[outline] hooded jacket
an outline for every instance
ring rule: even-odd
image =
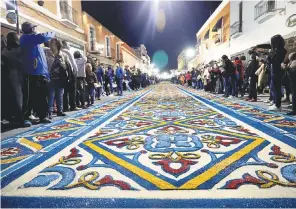
[[[282,72],[281,67],[281,63],[283,63],[287,52],[285,48],[284,47],[284,40],[280,35],[276,35],[271,38],[271,42],[272,50],[269,55],[268,59],[270,60],[272,66],[271,71],[274,74],[281,74]]]
[[[37,75],[44,76],[49,79],[50,79],[48,68],[44,51],[40,44],[47,42],[55,36],[55,32],[46,32],[48,33],[36,34],[25,34],[21,36],[20,41],[20,45],[22,53],[23,60],[23,64],[24,72],[29,75]]]

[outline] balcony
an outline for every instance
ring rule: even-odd
[[[60,3],[61,21],[63,23],[70,27],[74,28],[78,27],[78,12],[70,6],[67,2],[68,1],[61,0]]]
[[[231,37],[234,38],[235,38],[241,35],[242,33],[242,23],[241,21],[237,21],[230,26],[231,32]]]
[[[261,23],[269,19],[275,15],[276,15],[276,1],[274,0],[262,0],[257,4],[255,5],[254,10],[254,20],[258,22],[259,23]]]

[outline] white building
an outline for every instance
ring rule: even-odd
[[[133,66],[137,67],[139,65],[140,61],[140,60],[137,56],[134,50],[131,48],[125,43],[121,45],[123,60],[123,65],[126,66],[126,65],[130,67],[135,67]]]
[[[253,46],[265,43],[269,43],[272,36],[279,34],[283,36],[287,41],[286,48],[296,47],[296,1],[286,0],[263,0],[261,1],[230,1],[230,23],[231,31],[230,48],[229,47],[231,57],[244,54],[247,55],[247,51]]]
[[[146,49],[145,45],[141,44],[140,47],[137,47],[133,48],[135,51],[138,57],[141,61],[139,63],[136,67],[140,69],[144,73],[148,73],[148,71],[149,71],[151,67],[150,66],[151,61]]]

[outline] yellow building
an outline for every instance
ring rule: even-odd
[[[61,39],[67,41],[71,51],[73,52],[78,50],[84,53],[85,49],[84,32],[82,29],[82,17],[81,0],[54,0],[48,1],[26,0],[19,0],[18,3],[19,17],[20,29],[22,23],[26,21],[33,23],[38,25],[37,30],[40,32],[44,32],[51,31],[56,32],[56,36]],[[16,24],[10,24],[6,19],[7,12],[5,1],[1,1],[1,34],[4,35],[11,31],[16,31]]]
[[[184,71],[186,67],[186,60],[185,53],[183,50],[178,57],[177,59],[178,67],[178,71]]]
[[[118,62],[123,62],[123,58],[121,46],[124,42],[122,40],[110,31],[99,22],[83,10],[83,23],[85,34],[86,32],[85,40],[87,43],[86,51],[94,57],[96,57],[102,64],[114,66]]]
[[[230,29],[230,0],[224,0],[209,18],[204,24],[200,30],[196,34],[197,39],[196,52],[197,50],[196,60],[196,64],[198,65],[209,62],[213,60],[220,60],[221,56],[225,54],[229,56],[229,51]]]

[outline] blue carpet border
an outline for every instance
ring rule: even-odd
[[[45,197],[8,197],[2,196],[1,199],[2,204],[0,205],[4,208],[13,208],[11,207],[20,208],[38,208],[42,207],[53,208],[68,208],[72,207],[79,208],[127,208],[193,208],[291,208],[296,207],[296,198],[263,198],[255,199],[257,198],[248,199],[244,198],[236,199],[229,198],[225,199],[178,199],[180,200],[172,199],[147,199],[125,198],[71,198],[53,197],[49,198]]]
[[[235,112],[236,111],[226,107],[223,107],[209,100],[195,94],[179,87],[178,86],[179,89],[187,94],[192,96],[197,99],[209,105],[214,108],[223,112],[230,116],[243,122],[253,127],[255,127],[266,134],[279,140],[284,143],[296,149],[296,144],[294,139],[279,132],[273,132],[272,136],[270,134],[272,128],[267,125],[266,126],[264,122],[258,122],[251,119],[253,118],[248,118],[248,116],[244,116]]]

